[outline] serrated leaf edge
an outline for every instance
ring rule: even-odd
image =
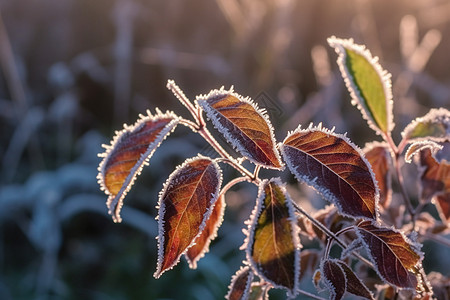
[[[374,130],[378,135],[382,135],[382,131],[376,124],[376,122],[368,112],[371,111],[365,105],[358,87],[354,83],[353,78],[345,63],[346,55],[344,48],[346,48],[355,52],[362,56],[373,66],[379,77],[382,83],[385,96],[387,119],[387,133],[389,136],[395,125],[393,121],[393,98],[392,91],[391,74],[382,68],[378,61],[379,60],[377,56],[373,57],[370,51],[363,45],[355,44],[353,39],[342,39],[332,36],[327,39],[329,45],[334,48],[338,56],[337,62],[346,86],[350,93],[352,99],[351,103],[356,106],[361,112],[364,118],[367,122],[370,128]]]
[[[380,278],[386,283],[394,286],[401,289],[411,290],[415,290],[415,288],[406,288],[398,286],[386,280],[386,278],[379,272],[377,264],[376,266],[376,261],[369,250],[370,248],[363,238],[359,230],[365,230],[355,225],[355,231],[358,237],[361,241],[371,262],[372,262],[375,267],[374,269]],[[411,247],[419,256],[419,259],[415,266],[416,267],[421,266],[424,257],[424,253],[420,250],[422,245],[417,242],[413,241],[409,238],[401,231],[392,226],[384,226],[384,228],[394,231],[395,233],[399,233],[402,237]],[[376,227],[376,228],[380,228],[379,223],[375,221],[371,221],[372,225]],[[408,272],[412,272],[411,271],[405,268]],[[369,232],[371,235],[375,235],[373,233]],[[418,280],[418,286],[420,283],[418,278]],[[383,244],[385,242],[382,240]]]
[[[288,295],[293,298],[297,295],[298,291],[300,268],[300,251],[302,247],[299,236],[300,230],[297,224],[297,221],[295,215],[295,210],[291,202],[292,200],[287,192],[285,185],[281,180],[278,176],[277,178],[265,179],[260,182],[258,189],[258,194],[255,206],[251,214],[249,219],[245,222],[248,226],[244,232],[246,236],[244,243],[241,249],[245,249],[247,262],[258,276],[276,288],[280,288],[288,290]],[[290,221],[292,230],[291,234],[293,243],[295,248],[294,267],[294,288],[292,291],[283,286],[279,285],[267,278],[264,274],[260,273],[254,261],[253,261],[251,252],[253,245],[252,241],[254,240],[254,233],[259,215],[261,214],[263,201],[265,196],[264,186],[272,182],[278,185],[286,198],[286,204],[291,217]]]
[[[217,236],[218,231],[220,227],[223,222],[226,203],[224,195],[223,194],[222,200],[219,199],[221,199],[220,194],[218,198],[216,201],[223,201],[222,202],[222,206],[220,212],[219,211],[220,216],[217,222],[213,232],[212,232],[204,246],[203,250],[196,256],[194,260],[190,260],[190,259],[187,254],[186,256],[187,251],[184,255],[191,269],[196,269],[197,267],[197,262],[202,258],[206,255],[205,254],[209,252],[209,248],[210,244]],[[211,210],[210,216],[205,220],[205,225],[206,227],[206,223],[209,219],[216,204],[216,202],[215,202],[213,207],[212,205]],[[203,231],[205,229],[203,228],[198,236],[199,237]],[[192,245],[192,246],[195,245],[195,238]]]
[[[248,265],[244,266],[241,266],[239,270],[232,276],[231,281],[228,287],[228,292],[226,296],[225,295],[225,299],[229,299],[233,287],[239,277],[243,273],[248,271],[249,273],[244,293],[241,299],[248,299],[248,298],[250,294],[250,290],[251,284],[254,278],[254,274]]]
[[[357,152],[368,168],[375,187],[375,219],[379,219],[379,202],[380,194],[377,180],[376,179],[371,165],[366,158],[362,150],[347,137],[346,134],[339,134],[334,132],[334,126],[331,130],[323,127],[321,122],[316,127],[311,122],[307,129],[302,129],[300,124],[294,131],[289,131],[283,142],[279,144],[279,148],[284,158],[285,157],[284,150],[284,144],[287,139],[294,134],[299,133],[319,131],[343,140]],[[316,178],[311,178],[305,175],[296,174],[294,166],[291,161],[285,159],[288,168],[298,181],[303,181],[304,182],[318,192],[323,198],[332,203],[338,208],[341,215],[354,219],[358,219],[361,218],[367,220],[371,220],[373,219],[362,216],[357,218],[342,211],[342,208],[339,202],[329,190],[315,184]],[[330,171],[334,173],[331,169]]]
[[[164,184],[162,189],[159,194],[158,201],[158,214],[156,217],[158,224],[158,234],[157,238],[158,244],[158,250],[157,267],[154,276],[157,279],[166,271],[170,270],[179,263],[180,257],[186,253],[188,249],[192,246],[196,239],[201,233],[206,225],[206,221],[210,216],[213,210],[215,203],[219,196],[223,176],[220,168],[216,161],[208,157],[198,154],[197,156],[186,160],[180,165],[176,167],[175,171],[172,172]],[[164,257],[164,221],[162,217],[165,211],[165,206],[162,198],[174,177],[186,166],[197,159],[206,159],[211,161],[217,172],[218,178],[218,183],[215,193],[211,195],[210,206],[204,215],[197,234],[191,242],[191,243],[174,261],[171,266],[162,271],[162,265]]]
[[[421,117],[417,118],[407,125],[401,133],[402,138],[405,139],[407,138],[407,134],[413,130],[417,125],[419,123],[424,123],[428,122],[433,123],[439,123],[441,122],[447,124],[446,133],[446,137],[438,137],[430,136],[418,138],[408,139],[408,142],[421,141],[426,140],[430,140],[436,142],[444,142],[450,139],[450,111],[444,108],[432,108],[428,113]]]
[[[253,101],[250,97],[245,97],[235,92],[232,86],[228,91],[222,86],[221,88],[212,90],[207,95],[198,95],[195,100],[196,105],[201,107],[204,110],[216,129],[224,135],[226,139],[232,146],[232,147],[238,151],[250,161],[265,168],[280,170],[284,169],[284,165],[276,145],[277,145],[274,133],[274,129],[264,108],[259,108],[257,103]],[[213,108],[207,104],[207,100],[213,97],[220,97],[227,96],[229,95],[233,96],[241,101],[251,105],[255,110],[264,120],[269,127],[270,137],[273,145],[272,149],[281,167],[278,168],[273,166],[261,164],[260,162],[254,160],[252,156],[240,142],[234,138],[233,138],[228,129],[215,120],[212,116],[217,116],[220,114]]]
[[[109,214],[113,217],[113,221],[117,223],[121,222],[120,212],[122,208],[124,198],[133,185],[137,177],[141,172],[144,166],[147,165],[151,157],[162,141],[174,131],[181,118],[171,111],[166,111],[166,113],[162,113],[159,109],[156,109],[156,114],[152,115],[149,109],[147,111],[147,115],[140,114],[138,120],[132,125],[123,125],[124,128],[120,131],[116,131],[110,145],[102,145],[106,151],[97,155],[103,158],[98,167],[97,181],[98,181],[101,190],[105,192],[108,196],[106,204]],[[165,118],[171,118],[171,120],[158,135],[154,141],[150,144],[130,171],[117,195],[112,195],[109,190],[108,190],[104,181],[105,175],[105,167],[108,160],[115,147],[122,139],[125,133],[134,131],[147,122]]]
[[[345,289],[344,295],[347,291],[347,277],[344,270],[338,262],[340,260],[334,259],[332,259],[328,258],[321,261],[320,265],[320,269],[322,274],[321,278],[323,282],[330,292],[330,299],[335,299],[336,295],[335,288],[336,290],[336,288],[331,281],[327,278],[325,273],[323,269],[323,266],[326,261],[329,261],[335,264],[341,271],[345,279],[344,283]]]

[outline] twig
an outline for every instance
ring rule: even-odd
[[[308,292],[301,289],[297,289],[297,290],[299,293],[314,299],[324,300],[326,299],[321,297]]]
[[[311,216],[296,203],[292,201],[293,205],[297,211],[306,217],[317,227],[321,230],[329,237],[336,241],[339,245],[345,249],[348,246],[332,232],[321,223],[315,219]],[[352,252],[352,254],[360,260],[368,265],[373,268],[375,268],[372,263],[365,258],[358,254],[359,253]]]

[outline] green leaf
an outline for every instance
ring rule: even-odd
[[[290,296],[294,297],[297,293],[299,280],[300,264],[300,250],[301,246],[299,236],[299,232],[291,199],[284,186],[279,178],[273,178],[270,180],[264,180],[260,183],[259,188],[258,196],[255,207],[248,223],[247,239],[245,244],[246,248],[246,256],[253,270],[255,270],[257,275],[274,286],[287,289]]]
[[[337,62],[348,89],[352,98],[352,104],[357,106],[363,116],[368,122],[369,126],[379,134],[383,133],[389,136],[394,126],[392,112],[392,95],[390,75],[387,71],[383,70],[379,63],[377,57],[372,57],[371,53],[362,45],[354,44],[353,39],[339,39],[334,36],[328,39],[329,45],[334,48],[339,55]]]
[[[408,125],[407,125],[402,133],[403,140],[410,142],[418,141],[429,140],[436,142],[443,142],[446,140],[450,139],[450,111],[444,108],[440,108],[438,109],[431,109],[425,116],[417,118]]]

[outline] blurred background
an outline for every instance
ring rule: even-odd
[[[214,88],[233,86],[238,93],[251,97],[269,112],[279,141],[299,125],[322,122],[329,128],[336,126],[336,132],[345,133],[359,146],[379,138],[368,129],[356,108],[351,106],[348,94],[337,69],[335,52],[327,46],[326,37],[354,38],[356,43],[365,44],[393,76],[395,121],[394,140],[399,142],[401,129],[414,118],[425,114],[431,107],[450,107],[450,2],[446,0],[361,0],[343,1],[321,0],[215,0],[164,1],[150,0],[0,0],[0,299],[222,299],[232,276],[244,258],[244,252],[238,250],[244,239],[242,228],[254,204],[256,187],[242,183],[228,193],[225,220],[208,254],[199,262],[198,270],[190,270],[183,258],[180,264],[157,280],[153,278],[156,261],[156,201],[162,184],[175,167],[186,158],[198,154],[215,155],[204,142],[185,128],[178,128],[154,155],[126,199],[122,224],[113,224],[105,205],[106,197],[99,189],[96,178],[102,144],[107,144],[123,123],[131,124],[147,109],[174,110],[187,117],[186,111],[165,87],[168,79],[174,79],[191,99]],[[426,271],[437,270],[449,276],[448,263],[448,251],[430,251],[434,254],[426,258]],[[311,212],[324,205],[314,194],[293,184],[293,193]],[[225,179],[236,174],[225,168]],[[285,292],[272,294],[283,299]]]

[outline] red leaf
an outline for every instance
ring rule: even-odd
[[[223,216],[225,207],[225,198],[222,194],[216,202],[211,214],[206,222],[205,226],[203,230],[199,236],[194,240],[194,245],[188,249],[185,255],[190,267],[194,270],[197,266],[197,261],[204,256],[205,253],[208,252],[210,243],[217,235],[217,231],[221,224],[223,220]]]
[[[369,221],[361,222],[355,230],[361,239],[380,277],[386,282],[401,288],[415,289],[418,282],[416,277],[413,273],[421,263],[422,257],[422,253],[418,250],[419,246],[408,239],[402,232],[392,228],[381,227]]]
[[[347,291],[355,295],[363,297],[367,299],[374,299],[373,295],[367,287],[357,276],[348,265],[343,262],[344,261],[337,260],[336,262],[341,266],[345,274],[347,281]]]
[[[380,191],[380,204],[382,207],[386,207],[390,205],[392,194],[392,190],[391,186],[392,180],[391,173],[389,168],[392,163],[392,159],[391,154],[389,150],[389,146],[385,143],[373,142],[374,143],[367,144],[363,151],[367,160],[370,164],[375,175]]]
[[[147,116],[141,115],[139,120],[132,126],[124,126],[124,129],[116,134],[112,141],[110,146],[104,146],[107,150],[98,156],[104,157],[98,168],[99,172],[97,178],[102,190],[108,195],[107,206],[115,222],[121,222],[120,212],[124,198],[134,182],[137,175],[139,175],[143,167],[148,161],[162,141],[172,132],[178,123],[179,119],[176,115],[171,112],[167,112],[164,114],[157,110],[157,114],[153,116],[149,111]]]
[[[376,219],[378,214],[378,207],[379,193],[374,174],[371,170],[369,162],[365,159],[362,151],[345,136],[337,134],[332,131],[325,129],[319,124],[318,128],[310,126],[307,130],[298,129],[288,135],[280,147],[283,156],[290,170],[299,181],[303,181],[312,186],[328,200],[334,203],[342,214],[353,218]]]
[[[281,287],[287,289],[290,295],[294,297],[297,293],[299,277],[300,259],[300,250],[301,246],[299,238],[299,232],[291,199],[284,186],[279,178],[273,178],[270,180],[264,180],[260,183],[257,201],[249,222],[248,235],[246,242],[246,251],[247,259],[250,263],[252,267],[262,279],[270,283],[275,287]]]
[[[229,288],[229,292],[225,298],[229,300],[239,300],[248,299],[249,294],[252,280],[253,281],[254,276],[253,273],[248,266],[244,266],[246,267],[241,267],[232,278]]]
[[[323,281],[326,285],[330,292],[330,299],[337,300],[342,299],[346,291],[347,287],[347,279],[345,275],[344,271],[341,266],[336,262],[338,260],[326,259],[322,261],[320,268],[323,275]]]
[[[177,264],[181,255],[192,245],[195,238],[200,235],[205,226],[205,222],[209,218],[219,194],[219,190],[222,179],[221,171],[217,163],[206,157],[200,155],[192,159],[186,161],[171,174],[159,196],[159,212],[158,216],[159,224],[158,247],[158,259],[157,270],[154,275],[157,279],[163,272]]]
[[[283,166],[278,151],[275,146],[275,140],[272,127],[268,118],[262,109],[261,111],[254,102],[248,98],[244,98],[231,90],[227,91],[223,89],[218,90],[214,90],[205,96],[199,96],[196,101],[198,105],[202,107],[217,129],[223,134],[227,141],[237,149],[240,153],[251,161],[267,168],[281,169]]]

